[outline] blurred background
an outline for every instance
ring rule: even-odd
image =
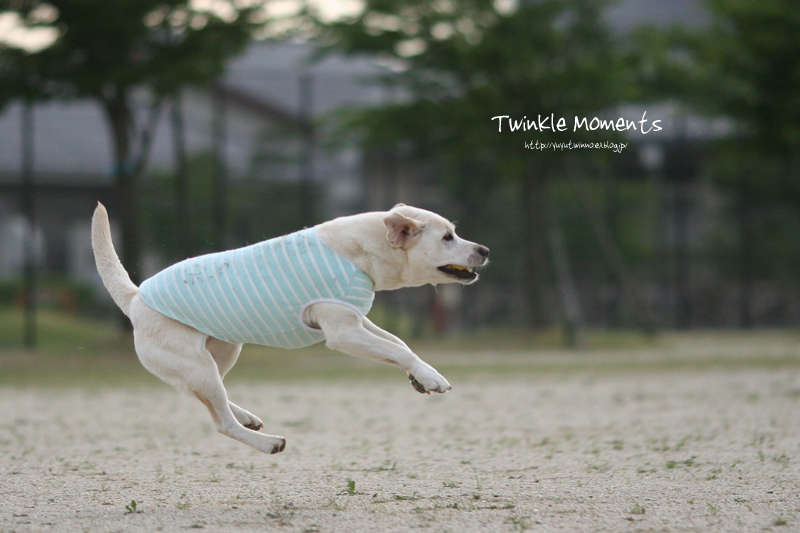
[[[634,331],[646,336],[677,329],[796,328],[800,322],[800,15],[794,0],[621,0],[613,3],[600,0],[349,0],[310,3],[292,0],[0,0],[0,349],[32,348],[57,329],[61,345],[73,335],[126,330],[96,272],[90,244],[90,218],[98,200],[108,207],[121,259],[136,283],[182,258],[253,243],[342,215],[390,208],[399,202],[434,210],[458,223],[460,236],[490,246],[493,260],[476,285],[428,287],[379,294],[371,317],[392,331],[408,338],[454,338],[493,334],[547,337],[559,345],[582,346],[595,331]],[[499,131],[495,116],[551,117],[566,119],[567,131]],[[625,149],[530,150],[530,142],[624,142]],[[633,121],[637,129],[572,131],[574,117]]]

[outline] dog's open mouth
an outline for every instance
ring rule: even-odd
[[[437,268],[442,272],[457,279],[470,281],[475,279],[477,275],[472,268],[451,264],[447,265],[441,266]]]

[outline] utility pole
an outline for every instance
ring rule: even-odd
[[[300,140],[299,177],[300,190],[299,195],[299,212],[301,225],[311,226],[315,223],[314,188],[314,138],[313,115],[313,93],[314,85],[312,76],[308,74],[302,74],[299,79],[299,92],[298,115],[301,132]]]
[[[193,250],[191,224],[188,193],[188,166],[181,93],[178,89],[173,97],[172,114],[171,119],[175,160],[176,166],[174,180],[174,195],[176,215],[179,232],[181,236],[181,253],[183,258],[191,257]]]
[[[226,162],[225,152],[226,144],[226,106],[224,90],[221,82],[214,85],[213,96],[213,122],[212,127],[214,170],[214,194],[212,211],[213,215],[216,235],[216,246],[218,250],[223,250],[226,246],[227,203]]]
[[[21,174],[21,201],[23,214],[26,222],[25,233],[23,240],[23,265],[24,323],[24,346],[28,349],[34,349],[36,345],[36,320],[37,316],[36,299],[35,243],[36,237],[35,225],[36,221],[35,213],[34,152],[33,105],[27,98],[23,103],[21,122],[22,157]]]

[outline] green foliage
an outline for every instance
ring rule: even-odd
[[[264,0],[219,0],[205,5],[186,0],[0,0],[0,14],[16,15],[26,25],[46,24],[58,30],[58,36],[50,46],[31,55],[0,45],[0,107],[15,97],[31,101],[48,97],[92,99],[102,107],[108,122],[115,164],[113,171],[118,201],[117,210],[122,232],[122,254],[130,264],[129,273],[134,282],[140,282],[139,181],[146,165],[163,97],[178,92],[183,86],[209,84],[219,77],[227,60],[244,49],[254,31],[265,26]],[[142,121],[134,106],[134,89],[149,89],[151,100],[148,118]],[[42,8],[50,14],[46,21],[40,20]]]
[[[605,0],[545,0],[521,3],[514,11],[501,11],[491,0],[473,0],[464,2],[371,0],[365,3],[365,10],[352,20],[320,25],[320,32],[332,48],[352,54],[373,54],[395,68],[396,73],[382,80],[398,96],[392,104],[357,114],[346,126],[360,133],[358,140],[371,150],[402,150],[404,158],[425,160],[472,217],[480,212],[484,219],[487,198],[509,181],[519,188],[511,198],[511,205],[519,205],[520,245],[511,252],[524,261],[517,282],[522,286],[532,323],[545,321],[546,250],[543,235],[547,235],[547,183],[575,168],[565,168],[568,160],[597,158],[597,153],[533,152],[524,148],[525,138],[499,132],[493,117],[506,115],[513,118],[564,117],[600,114],[635,94],[627,59],[604,21]],[[564,132],[530,131],[538,142],[565,141]],[[508,227],[502,241],[510,239],[508,204],[501,218]],[[585,136],[571,131],[567,140],[582,141]]]
[[[600,16],[606,2],[599,0],[549,0],[525,3],[512,13],[500,13],[493,2],[475,0],[471,2],[397,2],[379,0],[367,2],[365,11],[355,19],[322,26],[322,32],[332,47],[350,53],[372,53],[388,59],[401,72],[383,81],[401,86],[408,100],[360,114],[347,125],[360,127],[366,146],[379,149],[400,141],[410,142],[416,154],[444,162],[443,169],[460,186],[470,179],[479,179],[481,190],[507,176],[518,179],[530,175],[531,160],[554,158],[549,152],[533,156],[499,133],[492,117],[505,114],[516,117],[544,115],[568,116],[603,110],[633,94],[624,58]],[[470,177],[464,168],[476,166],[480,170]],[[551,136],[537,133],[543,143]]]
[[[130,514],[141,513],[144,512],[136,508],[139,506],[135,500],[131,500],[130,504],[126,505],[125,508],[125,514]]]
[[[800,148],[800,25],[800,12],[794,0],[770,0],[752,3],[733,0],[711,0],[709,4],[718,21],[708,42],[710,59],[719,65],[721,78],[730,80],[730,85],[739,89],[721,94],[718,103],[723,110],[749,125],[762,150],[772,153],[781,153],[786,150]]]
[[[639,515],[644,515],[646,512],[646,508],[638,503],[636,503],[630,511],[630,514]]]
[[[635,37],[643,86],[650,98],[679,100],[701,114],[728,119],[733,126],[731,134],[709,145],[710,159],[705,169],[707,177],[735,198],[728,207],[716,241],[708,251],[722,259],[719,264],[722,271],[739,271],[749,278],[790,280],[796,279],[800,261],[798,236],[800,195],[800,53],[800,13],[796,0],[766,0],[762,2],[744,2],[740,0],[707,0],[712,22],[706,27],[691,29],[677,27],[664,31],[643,27]],[[753,259],[724,260],[737,250]]]
[[[188,189],[187,194],[188,220],[178,220],[173,178],[172,174],[155,174],[150,177],[143,188],[142,208],[146,232],[150,237],[153,246],[166,261],[175,261],[184,259],[187,252],[192,256],[220,250],[224,248],[242,246],[295,231],[302,227],[299,204],[301,200],[301,185],[296,182],[269,181],[252,178],[233,180],[228,183],[226,195],[227,225],[231,243],[217,243],[218,233],[213,215],[214,193],[213,155],[209,153],[202,153],[188,161]]]
[[[28,54],[6,46],[0,48],[0,79],[6,88],[0,96],[35,98],[48,95],[107,99],[110,93],[137,86],[146,86],[162,94],[169,93],[186,84],[206,84],[221,74],[226,59],[240,52],[250,39],[253,31],[265,24],[260,15],[261,2],[248,2],[246,8],[239,2],[222,2],[224,9],[199,9],[187,0],[58,0],[29,0],[23,1],[1,0],[0,13],[17,13],[27,27],[48,25],[58,30],[58,37],[51,46],[35,53]],[[45,5],[54,15],[43,22],[39,15]]]
[[[739,0],[708,0],[707,4],[712,16],[712,24],[707,28],[692,30],[671,27],[667,32],[645,27],[638,32],[636,45],[642,50],[640,68],[651,96],[659,98],[666,96],[677,97],[694,105],[698,111],[735,118],[740,126],[739,135],[747,140],[746,149],[763,155],[784,156],[789,149],[796,152],[800,144],[800,63],[800,11],[795,0],[767,0],[760,2],[743,2]]]

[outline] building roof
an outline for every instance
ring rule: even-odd
[[[258,123],[298,121],[300,110],[299,88],[302,78],[309,79],[313,89],[311,108],[305,112],[313,117],[329,112],[342,105],[380,101],[380,91],[361,83],[361,79],[383,71],[365,59],[353,59],[335,55],[311,66],[307,60],[313,49],[311,44],[256,42],[240,57],[231,62],[222,83],[228,117],[225,134],[227,158],[235,173],[249,163],[249,156]],[[80,179],[87,183],[111,183],[114,163],[108,128],[102,109],[96,102],[88,100],[52,101],[36,104],[34,108],[34,134],[35,172],[38,180],[53,183]],[[0,112],[0,183],[17,181],[22,166],[22,103],[13,103]],[[212,113],[209,90],[187,90],[184,97],[184,117],[186,141],[190,152],[211,147]],[[162,112],[154,135],[149,164],[150,168],[170,168],[173,164],[172,135],[167,108]],[[143,116],[146,112],[146,94],[140,94],[138,112]]]

